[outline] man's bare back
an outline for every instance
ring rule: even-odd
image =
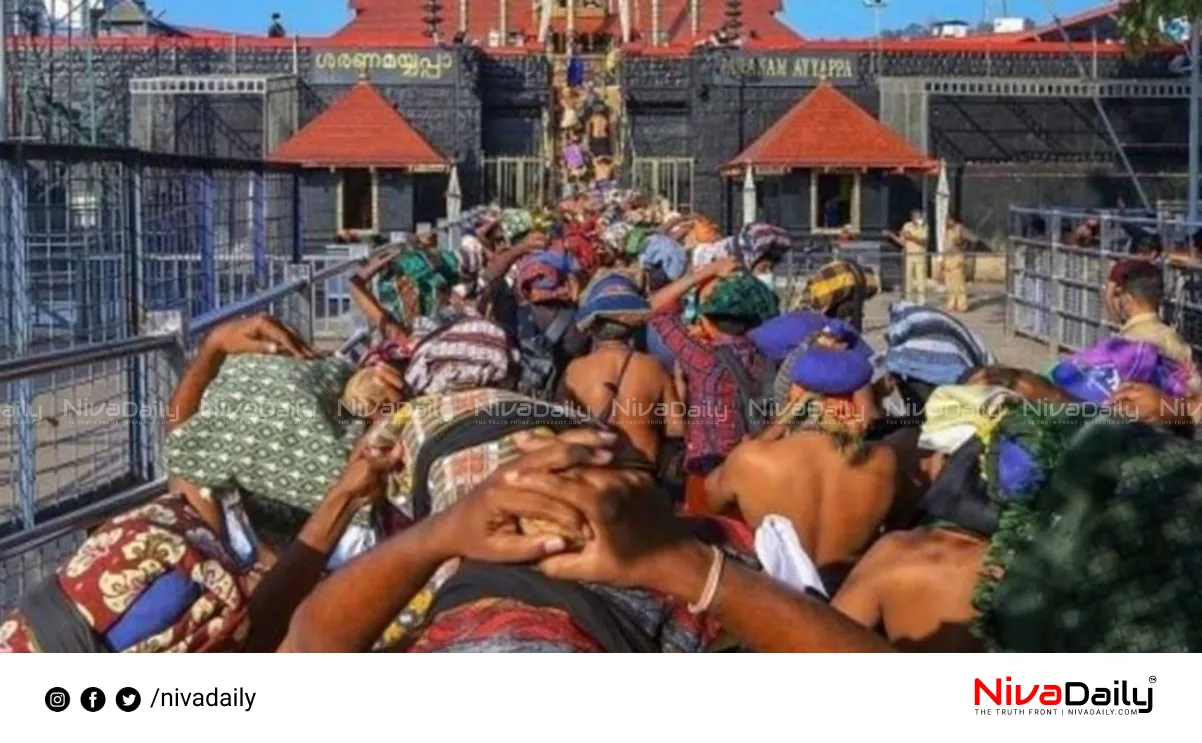
[[[683,410],[676,395],[672,377],[656,357],[633,351],[623,344],[602,342],[587,356],[573,360],[564,372],[562,397],[588,410],[591,415],[600,420],[606,420],[628,436],[633,445],[653,462],[658,462],[660,447],[665,436],[680,437],[683,431]]]
[[[774,514],[790,519],[807,553],[824,573],[847,573],[869,546],[895,506],[901,482],[898,453],[888,444],[871,444],[858,456],[839,448],[828,433],[798,432],[774,441],[749,441],[741,444],[707,483],[710,505],[715,511],[736,504],[748,524],[756,529],[766,516]]]
[[[920,652],[975,652],[982,649],[968,629],[975,616],[972,600],[989,542],[985,537],[952,527],[925,527],[920,529],[891,533],[881,538],[855,568],[833,601],[833,606],[850,618],[869,628],[881,627],[891,643],[899,649]]]

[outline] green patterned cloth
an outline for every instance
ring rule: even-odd
[[[1145,425],[1100,418],[1071,430],[1058,462],[1046,484],[1026,498],[1010,503],[1001,514],[999,528],[986,559],[986,576],[974,602],[980,615],[974,629],[990,650],[1025,652],[1195,652],[1202,649],[1202,496],[1202,451],[1197,444]]]
[[[641,254],[645,240],[652,234],[651,228],[643,226],[635,226],[627,233],[624,244],[624,252],[629,256],[637,256]]]
[[[439,308],[439,292],[458,282],[458,258],[450,251],[440,251],[439,258],[433,259],[420,249],[408,249],[398,255],[387,271],[376,279],[376,293],[382,304],[399,320],[411,326],[417,319],[406,305],[397,281],[407,279],[416,290],[420,300],[420,316],[432,316]]]
[[[534,228],[534,218],[530,211],[523,209],[504,209],[501,214],[499,222],[501,231],[505,240],[512,243],[524,236]]]
[[[749,320],[757,323],[761,323],[777,315],[779,311],[779,300],[775,293],[750,272],[742,271],[718,280],[716,286],[700,304],[700,312],[705,315],[716,315]]]
[[[239,355],[229,357],[204,393],[200,410],[166,437],[166,461],[168,476],[182,478],[212,491],[217,499],[236,491],[312,513],[344,469],[348,455],[364,429],[364,423],[340,412],[339,397],[352,368],[344,361],[332,357],[309,361],[280,356]],[[366,514],[359,514],[355,522],[366,525]]]

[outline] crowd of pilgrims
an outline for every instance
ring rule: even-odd
[[[319,354],[277,319],[263,315],[229,321],[200,341],[173,394],[165,446],[169,492],[97,526],[77,550],[0,620],[0,650],[22,652],[389,651],[1192,651],[1202,649],[1202,580],[1202,452],[1193,438],[1200,385],[1189,348],[1157,315],[1163,288],[1161,267],[1142,258],[1117,263],[1102,292],[1119,332],[1093,348],[1057,360],[1040,373],[1000,366],[977,334],[943,310],[905,301],[890,306],[883,349],[861,337],[865,302],[880,289],[873,270],[837,255],[788,293],[772,272],[793,245],[783,230],[755,222],[726,237],[703,216],[685,217],[629,191],[586,192],[543,211],[482,208],[465,215],[456,245],[429,233],[373,253],[351,280],[355,302],[373,329],[363,354]]]

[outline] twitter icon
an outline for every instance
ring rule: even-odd
[[[116,703],[119,709],[126,712],[131,712],[136,710],[140,705],[140,694],[134,687],[124,687],[116,694]]]

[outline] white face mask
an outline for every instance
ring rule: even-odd
[[[775,278],[773,273],[769,272],[765,273],[757,273],[756,276],[760,281],[770,288],[775,289]]]

